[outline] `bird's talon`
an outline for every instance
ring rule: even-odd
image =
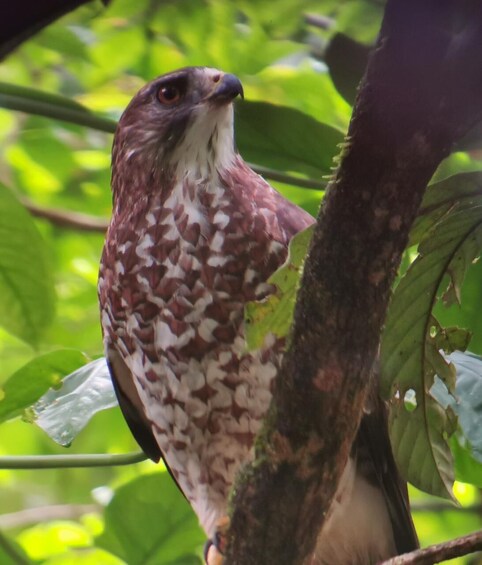
[[[217,520],[216,530],[212,538],[206,542],[204,550],[205,565],[222,565],[227,542],[226,535],[229,525],[229,519],[227,516]]]

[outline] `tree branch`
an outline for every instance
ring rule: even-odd
[[[482,550],[482,530],[471,534],[415,551],[393,558],[382,563],[381,565],[429,565],[446,561],[478,551]]]
[[[105,233],[109,223],[107,219],[60,209],[48,208],[37,206],[27,199],[23,198],[21,202],[33,216],[44,219],[57,226],[70,229],[74,229],[80,231]]]
[[[311,555],[356,434],[388,304],[391,289],[410,230],[429,179],[457,139],[482,116],[482,14],[452,0],[389,0],[380,35],[358,96],[340,166],[327,191],[305,265],[295,312],[290,342],[276,383],[272,405],[256,449],[256,460],[241,476],[234,490],[231,526],[228,536],[227,564],[248,565],[268,563],[301,564]],[[456,37],[449,34],[450,23],[462,19],[465,23]]]
[[[2,59],[27,39],[58,18],[91,0],[43,0],[41,3],[36,0],[18,0],[14,3],[9,3],[5,4],[0,23],[0,59]]]
[[[0,515],[0,529],[4,530],[25,527],[37,523],[58,520],[75,520],[86,514],[100,512],[101,508],[98,504],[70,504],[68,505],[53,505],[30,508],[10,513]]]

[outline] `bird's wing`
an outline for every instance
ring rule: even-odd
[[[362,418],[356,442],[356,448],[358,452],[364,452],[366,457],[370,461],[371,473],[373,479],[383,491],[393,529],[394,539],[398,554],[402,554],[417,549],[419,545],[418,539],[410,513],[407,486],[400,476],[393,455],[388,433],[387,412],[386,406],[377,393],[373,399],[373,410]]]
[[[113,384],[120,407],[126,421],[134,437],[139,445],[149,458],[156,462],[160,460],[162,454],[154,435],[152,431],[152,427],[145,413],[144,407],[136,388],[131,371],[130,371],[119,352],[114,347],[107,347],[107,360]]]
[[[131,371],[128,368],[119,352],[112,347],[107,347],[107,361],[113,384],[120,408],[132,434],[144,453],[152,460],[157,463],[162,458],[165,466],[181,493],[185,495],[176,478],[167,463],[152,431],[152,427],[145,413],[144,407],[136,389]]]

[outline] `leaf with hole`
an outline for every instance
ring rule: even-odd
[[[432,312],[443,277],[464,246],[475,237],[479,241],[482,223],[482,207],[477,199],[463,208],[451,207],[436,221],[419,245],[419,255],[401,280],[392,298],[382,339],[381,356],[382,393],[387,398],[392,398],[390,425],[395,457],[405,477],[417,487],[440,496],[451,497],[451,485],[454,479],[452,458],[447,438],[453,430],[451,419],[435,400],[430,392],[437,371],[445,378],[449,387],[453,389],[453,372],[442,358],[436,343],[440,344],[440,328],[432,324]],[[407,390],[415,390],[417,407],[409,413],[405,408],[403,400]]]

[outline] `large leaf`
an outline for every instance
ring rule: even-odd
[[[201,561],[199,554],[205,537],[198,524],[197,518],[167,472],[141,476],[116,490],[114,497],[105,510],[105,530],[97,540],[97,545],[120,557],[131,565],[199,565]]]
[[[324,60],[328,67],[334,84],[338,91],[346,101],[353,105],[356,96],[358,85],[363,75],[368,62],[371,47],[363,44],[342,33],[336,33],[331,39],[326,48],[324,55]]]
[[[430,185],[426,191],[417,217],[411,230],[409,245],[418,244],[424,237],[435,225],[449,214],[453,214],[457,210],[464,210],[472,207],[477,204],[482,205],[482,174],[479,172],[468,172],[454,175],[443,180]]]
[[[284,264],[269,278],[268,282],[275,286],[275,291],[264,300],[248,303],[245,308],[245,329],[246,341],[249,349],[256,349],[262,346],[268,334],[274,334],[278,339],[286,336],[291,325],[301,271],[308,246],[312,236],[313,227],[311,226],[295,236],[290,243],[288,257]]]
[[[337,147],[343,140],[343,135],[340,131],[330,126],[318,122],[313,118],[295,109],[262,102],[243,102],[236,106],[236,139],[240,152],[247,161],[285,171],[294,171],[302,173],[310,177],[319,178],[323,175],[331,174],[333,165],[333,159],[339,151]]]
[[[451,287],[457,288],[463,278],[470,254],[478,254],[477,246],[473,241],[480,241],[482,230],[482,206],[477,202],[462,210],[453,209],[445,215],[425,237],[419,247],[419,255],[399,283],[390,306],[382,342],[381,357],[382,391],[385,397],[393,399],[390,422],[394,452],[399,465],[408,480],[419,488],[440,496],[451,496],[451,485],[453,481],[453,465],[447,438],[453,431],[453,421],[435,400],[430,392],[436,374],[443,378],[450,393],[453,394],[454,370],[439,353],[440,346],[452,350],[450,339],[454,338],[456,344],[467,343],[466,337],[459,329],[448,332],[433,322],[432,311],[443,276],[448,271],[458,274],[452,276]],[[407,393],[416,396],[416,407],[409,411],[405,402]],[[457,272],[462,257],[464,266]]]
[[[8,331],[33,345],[37,344],[43,331],[54,318],[54,287],[46,247],[31,217],[24,208],[4,185],[0,184],[0,322]]]
[[[0,422],[19,416],[27,409],[31,407],[44,394],[52,387],[59,387],[63,378],[86,362],[86,358],[81,352],[74,350],[59,350],[37,357],[18,370],[5,382],[0,390]]]
[[[108,367],[105,358],[100,358],[78,369],[63,379],[60,388],[52,389],[42,396],[33,408],[34,412],[35,422],[42,429],[55,441],[61,445],[68,446],[97,412],[117,406],[117,402]]]

